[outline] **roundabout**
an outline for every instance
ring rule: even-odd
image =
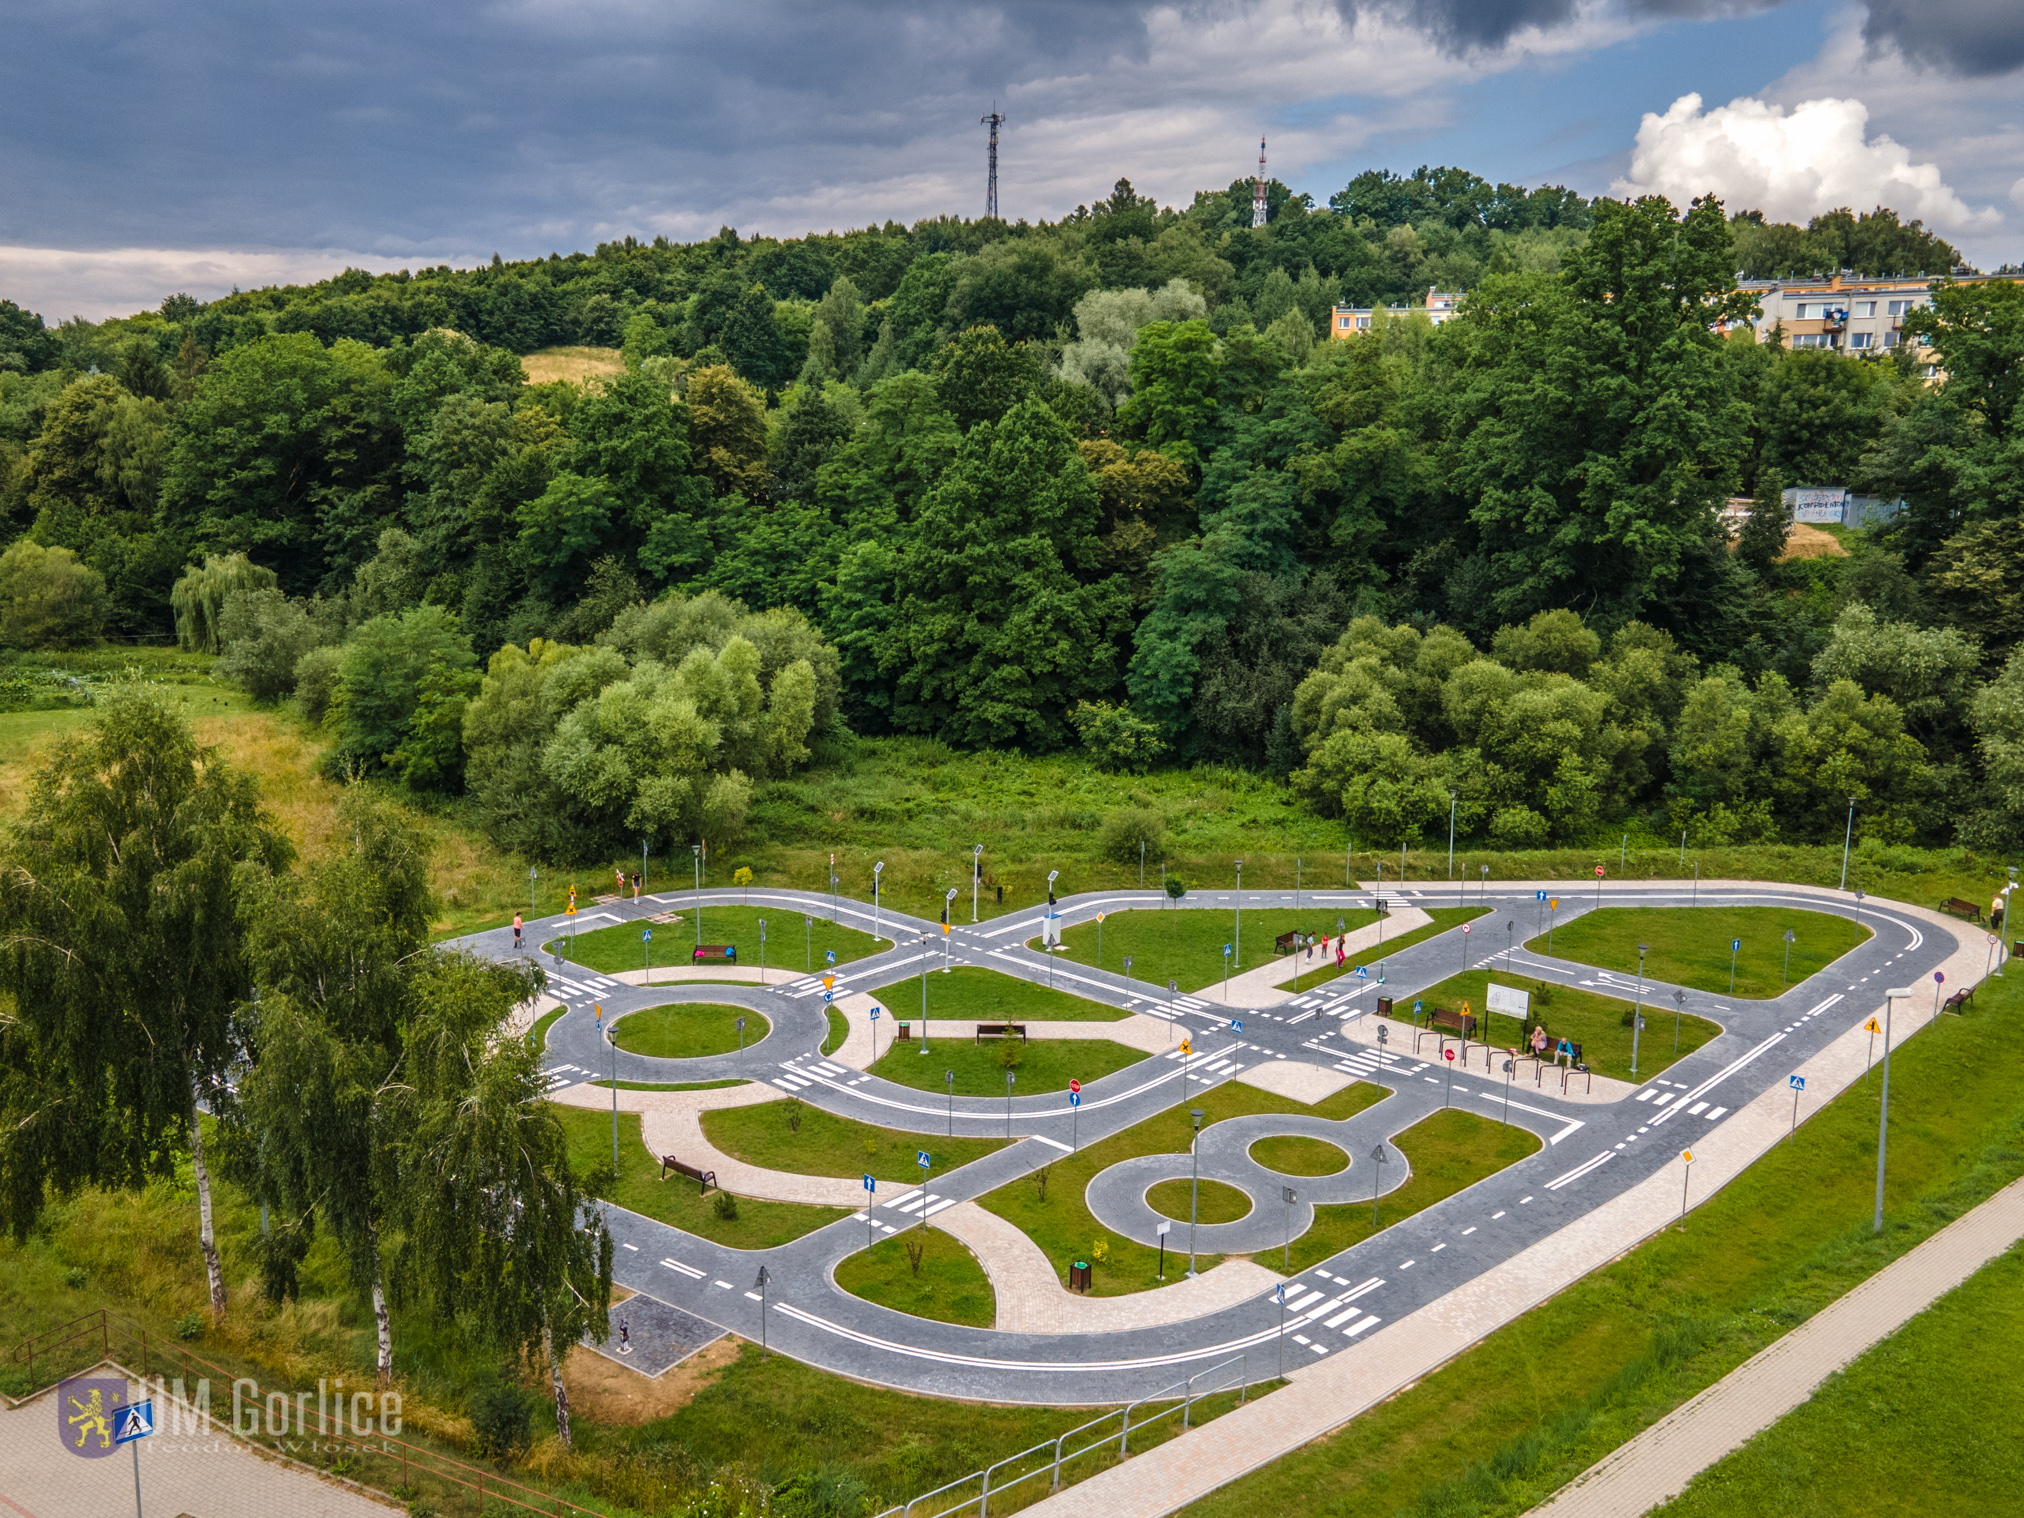
[[[1261,1380],[1281,1333],[1277,1283],[1305,1305],[1287,1321],[1307,1367],[1360,1364],[1390,1325],[1495,1279],[1507,1282],[1478,1332],[1628,1247],[1681,1198],[1682,1152],[1696,1152],[1689,1203],[1784,1136],[1789,1071],[1829,1095],[1863,1072],[1864,1025],[1892,989],[1947,975],[1949,991],[1981,978],[1983,935],[1924,910],[1793,885],[1611,883],[1391,889],[1429,922],[1401,949],[1368,890],[1210,897],[1204,913],[1343,926],[1344,966],[1325,979],[1285,959],[1248,967],[1246,1006],[1220,1002],[1221,980],[1174,992],[1121,966],[1122,925],[1140,913],[1167,915],[1158,941],[1180,956],[1200,933],[1151,890],[1064,897],[1056,909],[1088,963],[1026,947],[1040,930],[1035,909],[951,931],[882,910],[880,932],[897,941],[820,976],[768,973],[769,984],[632,984],[543,956],[563,1012],[548,1028],[542,1065],[565,1108],[639,1110],[633,1145],[687,1147],[743,1204],[797,1206],[793,1236],[759,1249],[689,1206],[686,1227],[655,1218],[652,1186],[606,1211],[622,1285],[756,1341],[763,1309],[774,1348],[832,1372],[937,1396],[1058,1404],[1120,1402],[1246,1353]],[[1459,974],[1527,992],[1548,1036],[1593,999],[1631,1042],[1605,1072],[1507,1054],[1521,1024],[1490,1023],[1493,1048],[1405,1010]],[[796,1103],[881,1134],[871,1191],[842,1139],[818,1175],[751,1163],[711,1143],[712,1110]],[[996,1294],[990,1327],[981,1325],[973,1288],[953,1321],[903,1309],[909,1293],[848,1262],[922,1224],[958,1237]],[[745,1049],[656,1055],[612,1047],[599,1023],[687,1005],[759,1020]],[[945,1048],[988,1059],[994,980],[1025,1019],[1025,1058],[1083,1077],[1077,1104],[1050,1079],[947,1089]],[[1781,990],[1775,938],[1737,952],[1738,991],[1728,994],[1729,942],[1693,943],[1706,909],[1833,920]],[[1579,924],[1597,904],[1643,915],[1633,934],[1678,924],[1677,984],[1602,947],[1584,962]],[[928,1056],[892,1049],[895,1027],[945,962],[966,972],[966,1019],[928,1025]],[[753,890],[751,911],[869,933],[871,908],[804,893]],[[694,907],[694,892],[609,907],[620,919]],[[1186,1197],[1199,1172],[1194,1236],[1203,1274],[1185,1281]],[[738,1083],[716,1090],[611,1092],[590,1082]],[[1051,990],[1109,1010],[1095,1017],[1045,1018]],[[1672,1056],[1674,1015],[1704,1024],[1705,1040]],[[1069,1267],[1101,1246],[1087,1294],[1068,1290]],[[1936,1011],[1915,1001],[1896,1006],[1900,1040]],[[465,939],[474,952],[511,957],[509,933]],[[1095,1034],[1120,1054],[1076,1060],[1074,1040]],[[884,1061],[910,1061],[938,1078],[884,1079]],[[705,913],[742,904],[740,891],[702,892]],[[762,1263],[772,1282],[764,1305],[750,1288]],[[1103,964],[1086,933],[1104,913]],[[953,1141],[991,1142],[954,1163]],[[910,1148],[930,1160],[926,1173],[898,1162]],[[1604,915],[1590,932],[1622,936]]]

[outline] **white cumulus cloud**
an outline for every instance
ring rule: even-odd
[[[1803,223],[1814,215],[1843,206],[1862,211],[1881,204],[1942,231],[1960,232],[1999,226],[2002,214],[1992,208],[1972,209],[1946,184],[1936,163],[1912,163],[1910,151],[1887,135],[1865,137],[1869,111],[1861,100],[1826,98],[1805,101],[1790,109],[1747,96],[1707,111],[1699,94],[1686,94],[1663,114],[1645,113],[1637,135],[1628,177],[1611,185],[1612,195],[1663,194],[1678,203],[1713,191],[1731,211],[1760,208],[1770,219]]]

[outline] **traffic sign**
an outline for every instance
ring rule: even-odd
[[[1535,901],[1544,902],[1548,899],[1545,892],[1543,890],[1535,892]]]
[[[834,950],[826,950],[826,963],[832,967],[836,962],[836,956]]]
[[[875,1022],[880,1017],[882,1010],[879,1006],[874,1005],[870,1010],[869,1016],[871,1021]]]
[[[1069,1099],[1072,1108],[1079,1108],[1081,1098],[1079,1092],[1071,1092]]]
[[[1377,1036],[1378,1040],[1381,1045],[1388,1042],[1389,1032],[1388,1027],[1382,1023],[1380,1023],[1377,1030]]]
[[[1413,1007],[1415,1016],[1419,1015],[1423,1010],[1423,1001],[1419,1000],[1415,1000]]]
[[[1241,1020],[1232,1018],[1229,1025],[1231,1031],[1240,1033],[1243,1029],[1243,1024]]]
[[[1444,1057],[1451,1062],[1455,1060],[1456,1054],[1454,1050],[1450,1049],[1444,1051]]]
[[[823,1001],[826,1006],[833,1002],[833,993],[828,990],[823,991]]]
[[[652,930],[649,928],[642,931],[642,938],[643,942],[650,942],[652,938]]]
[[[1096,915],[1096,921],[1100,923],[1105,919],[1106,914],[1100,910]]]
[[[1862,1025],[1866,1031],[1872,1034],[1878,1034],[1883,1031],[1880,1022],[1873,1016]]]
[[[863,1189],[868,1193],[875,1193],[875,1181],[873,1176],[867,1173],[862,1176]]]
[[[1233,945],[1227,943],[1223,948],[1223,955],[1228,956],[1233,953]]]
[[[1694,1158],[1690,1149],[1682,1151],[1682,1158],[1684,1162],[1691,1164]]]
[[[826,974],[822,979],[822,983],[826,989],[833,989],[836,982],[836,977],[832,974]]]
[[[1550,908],[1557,909],[1557,898],[1548,898],[1548,904]]]
[[[110,1415],[115,1445],[122,1445],[154,1433],[154,1414],[151,1400],[116,1407]]]
[[[1368,968],[1362,965],[1357,965],[1353,972],[1354,977],[1359,978],[1368,978]]]
[[[931,1167],[931,1157],[929,1153],[925,1151],[917,1151],[917,1165],[924,1169]]]
[[[1943,972],[1935,971],[1933,977],[1936,984],[1944,983],[1945,977]]]
[[[1180,1041],[1179,1048],[1179,1053],[1185,1056],[1192,1053],[1191,1040],[1184,1038]]]
[[[1465,935],[1471,932],[1471,925],[1465,922],[1462,926],[1462,931]]]
[[[1071,1093],[1079,1093],[1081,1089],[1081,1085],[1080,1080],[1072,1077],[1067,1085]]]
[[[1732,939],[1732,952],[1739,951],[1741,946],[1740,939]]]
[[[1805,1089],[1806,1081],[1803,1076],[1795,1074],[1788,1077],[1788,1086],[1795,1091],[1801,1091]]]

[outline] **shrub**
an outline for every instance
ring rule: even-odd
[[[1179,876],[1170,875],[1167,879],[1165,889],[1171,899],[1178,901],[1184,897],[1187,889]]]
[[[223,649],[217,673],[240,686],[257,700],[274,701],[286,696],[296,689],[298,664],[319,643],[319,635],[304,606],[273,587],[235,591],[226,601],[219,619],[218,636]]]
[[[64,547],[48,548],[22,537],[0,554],[0,641],[21,648],[70,648],[97,640],[109,606],[103,578]]]
[[[313,723],[322,723],[335,694],[343,653],[341,648],[328,645],[311,649],[299,659],[294,672],[294,689],[304,715]]]
[[[480,1453],[503,1462],[528,1447],[531,1441],[531,1399],[524,1389],[512,1382],[496,1381],[479,1386],[468,1398],[467,1409]]]
[[[1157,861],[1162,858],[1166,843],[1164,820],[1158,812],[1146,807],[1129,807],[1112,811],[1103,821],[1100,834],[1100,847],[1103,857],[1119,864],[1136,865],[1143,859]]]
[[[725,1221],[735,1221],[738,1217],[738,1207],[734,1196],[727,1191],[719,1190],[713,1203],[713,1210],[716,1217]]]
[[[1490,827],[1491,837],[1501,848],[1518,849],[1541,847],[1546,841],[1549,833],[1549,825],[1544,817],[1529,808],[1515,806],[1502,809],[1495,814]]]
[[[1105,702],[1081,702],[1068,715],[1086,749],[1101,769],[1143,772],[1165,749],[1155,724],[1124,707]]]

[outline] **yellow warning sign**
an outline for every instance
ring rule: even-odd
[[[1882,1028],[1877,1019],[1873,1016],[1863,1025],[1865,1030],[1872,1034],[1878,1034],[1882,1032]]]
[[[1192,1053],[1191,1042],[1187,1039],[1183,1039],[1180,1043],[1179,1048],[1179,1052],[1184,1056]]]

